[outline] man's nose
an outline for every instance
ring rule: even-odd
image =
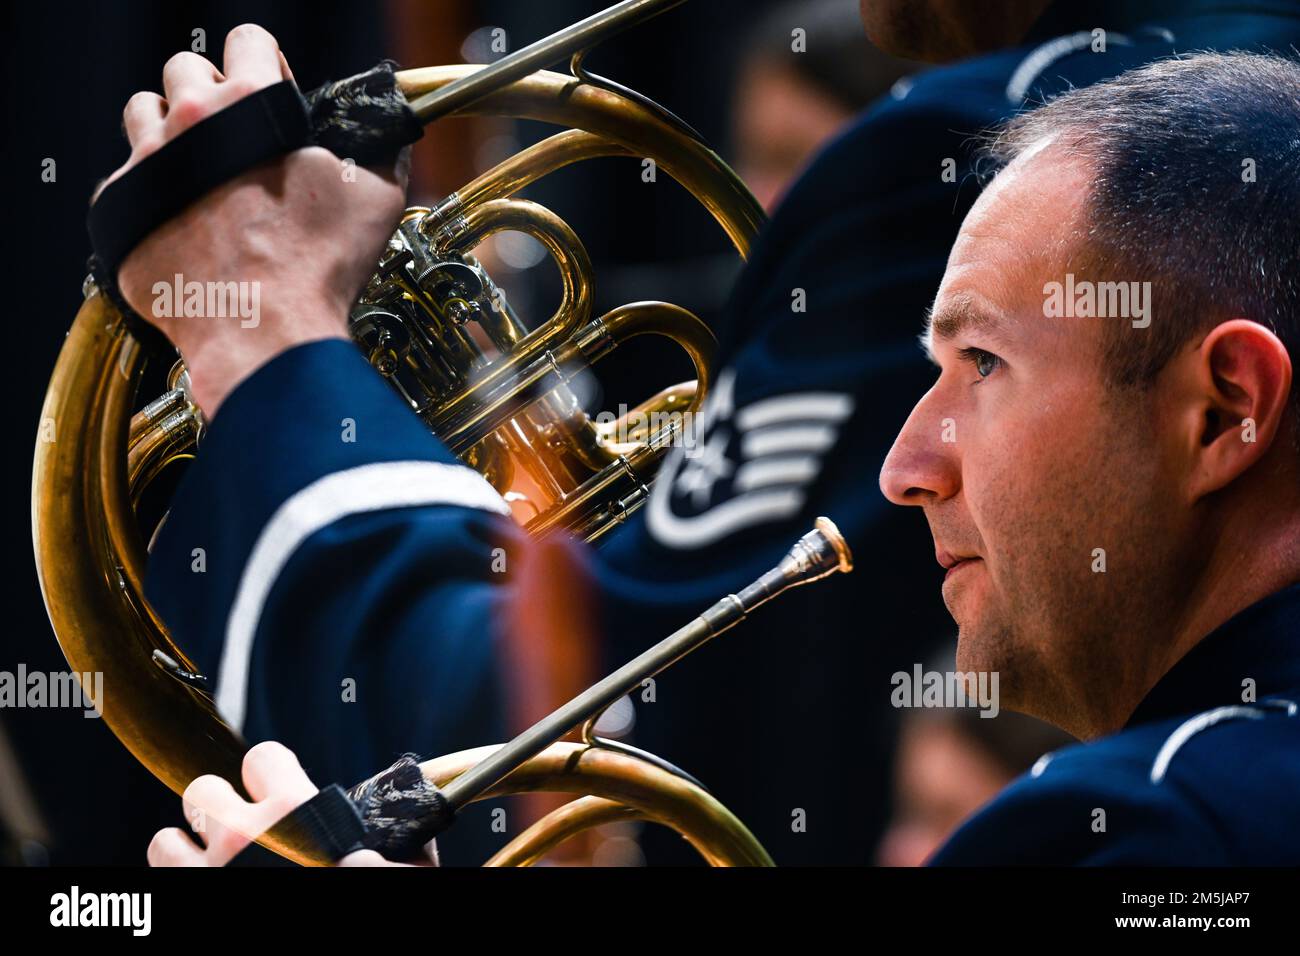
[[[934,397],[932,391],[918,403],[897,437],[884,463],[879,479],[881,491],[888,500],[899,505],[922,505],[932,500],[944,500],[956,494],[960,487],[960,461],[956,420],[936,412],[930,400]]]

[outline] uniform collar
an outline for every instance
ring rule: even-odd
[[[1246,608],[1201,640],[1156,683],[1127,721],[1125,727],[1209,709],[1218,706],[1243,703],[1244,681],[1248,678],[1255,682],[1255,699],[1300,690],[1300,584],[1294,584]]]
[[[1058,0],[1049,6],[1035,23],[1024,42],[1033,43],[1081,30],[1091,30],[1098,27],[1109,29],[1131,29],[1158,21],[1209,13],[1273,14],[1287,16],[1300,14],[1300,3],[1295,0],[1102,0],[1088,4],[1080,4],[1073,0]]]

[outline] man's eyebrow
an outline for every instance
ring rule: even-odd
[[[925,329],[921,338],[927,353],[932,355],[932,342],[945,341],[953,339],[962,333],[971,330],[990,331],[996,329],[1000,323],[995,315],[981,308],[971,296],[953,296],[937,311],[932,308],[927,311]]]

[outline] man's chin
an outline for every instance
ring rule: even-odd
[[[1041,663],[1025,644],[1026,636],[1011,629],[1001,615],[988,612],[978,620],[959,623],[955,661],[957,672],[981,674],[996,675],[1000,708],[1042,717],[1042,708],[1035,706],[1034,695],[1025,696],[1024,691],[1041,685]]]
[[[993,663],[989,650],[988,643],[978,631],[966,626],[959,626],[954,664],[959,671],[986,671],[997,668],[989,667]]]
[[[975,560],[969,568],[961,567],[951,570],[944,582],[942,592],[945,603],[958,629],[957,663],[961,670],[992,671],[1001,670],[1010,662],[1006,659],[1011,652],[1013,640],[1004,616],[998,612],[998,604],[988,591],[989,581],[983,561]]]

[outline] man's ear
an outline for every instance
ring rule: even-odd
[[[1283,342],[1267,327],[1246,319],[1233,319],[1215,326],[1189,357],[1195,384],[1198,423],[1193,423],[1198,443],[1189,491],[1193,501],[1226,487],[1266,456],[1289,414],[1292,373],[1291,361]]]

